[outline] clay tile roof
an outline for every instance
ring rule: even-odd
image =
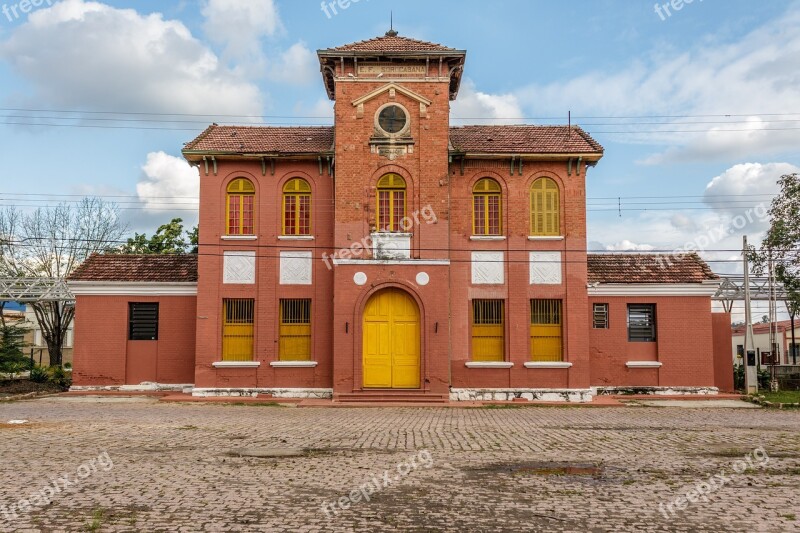
[[[778,333],[791,332],[791,320],[787,320],[783,321],[780,321],[773,323]],[[769,323],[758,323],[753,325],[753,330],[754,334],[764,334],[769,332],[773,325]],[[732,333],[735,335],[743,335],[747,326],[743,325],[739,325],[732,328]],[[800,325],[800,322],[796,322],[796,326]]]
[[[387,32],[387,35],[344,45],[326,50],[324,52],[415,52],[419,51],[430,52],[458,52],[458,50],[435,43],[428,42],[415,39],[391,34],[393,32]]]
[[[615,254],[588,254],[588,279],[590,283],[617,284],[660,283],[699,283],[720,279],[697,254],[677,254],[673,255],[645,254]]]
[[[194,140],[185,145],[184,152],[247,153],[277,153],[310,154],[329,152],[333,150],[334,140],[334,134],[333,127],[323,126],[275,127],[221,126],[213,124]]]
[[[69,276],[68,281],[73,282],[91,281],[98,282],[143,282],[176,283],[198,282],[198,259],[196,254],[178,255],[108,255],[94,254],[85,261]]]
[[[603,147],[579,127],[558,126],[508,125],[473,125],[450,128],[450,141],[455,151],[463,152],[521,154],[526,153],[603,153]]]

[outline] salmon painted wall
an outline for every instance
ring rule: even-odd
[[[511,176],[508,160],[500,162],[484,161],[468,161],[463,176],[459,165],[453,164],[450,171],[452,202],[451,236],[452,256],[452,341],[453,351],[452,372],[453,386],[459,388],[489,387],[494,388],[588,388],[590,375],[589,367],[587,274],[586,257],[585,166],[579,176],[575,170],[569,176],[566,162],[525,162],[521,176],[517,166]],[[511,369],[466,368],[465,363],[471,359],[471,303],[472,299],[504,299],[506,312],[506,361],[515,363]],[[563,302],[564,360],[574,364],[570,369],[528,369],[523,364],[530,360],[530,319],[532,299],[557,299]],[[553,178],[559,186],[561,210],[561,240],[530,240],[530,189],[534,181],[543,177]],[[472,239],[472,190],[474,183],[485,176],[497,181],[503,189],[502,208],[503,240],[488,241]],[[472,251],[503,251],[505,285],[472,285],[471,256]],[[561,252],[563,282],[559,285],[530,285],[530,252]]]
[[[588,303],[609,303],[609,329],[589,329],[591,361],[591,386],[687,386],[708,387],[715,386],[715,351],[710,297],[697,297],[670,296],[666,297],[591,297]],[[656,304],[657,342],[629,342],[627,328],[627,304]],[[628,368],[625,364],[630,361],[657,361],[662,363],[661,368]]]
[[[167,384],[189,384],[194,382],[196,300],[195,296],[166,296],[156,297],[134,296],[77,296],[76,303],[73,383],[77,386],[139,384],[146,381]],[[128,341],[128,315],[130,302],[159,302],[159,335],[157,341]]]
[[[438,66],[430,65],[433,80],[396,83],[432,102],[423,112],[419,102],[398,90],[393,96],[388,90],[363,103],[363,116],[352,101],[390,83],[382,80],[350,80],[347,74],[356,74],[352,61],[348,61],[335,87],[336,171],[335,242],[337,249],[350,247],[355,243],[367,243],[367,252],[353,256],[358,259],[371,258],[370,235],[377,226],[377,181],[388,173],[397,173],[406,180],[406,214],[412,223],[411,258],[425,260],[448,259],[449,207],[448,158],[450,105],[449,96],[449,81],[435,81],[434,71]],[[445,395],[449,389],[449,271],[446,265],[403,264],[373,264],[335,266],[335,283],[332,345],[336,357],[333,388],[335,393],[349,393],[362,388],[362,343],[361,330],[362,310],[369,297],[383,287],[398,287],[412,295],[420,307],[422,344],[421,357],[422,389]],[[409,151],[393,159],[375,152],[370,142],[375,132],[375,116],[381,107],[389,103],[399,104],[407,111],[410,122],[409,134],[414,142]],[[352,278],[356,272],[363,272],[368,280],[365,286],[357,286]],[[428,274],[430,281],[428,285],[417,284],[416,275],[421,272]]]
[[[324,263],[322,253],[333,248],[333,181],[325,164],[321,175],[317,160],[281,160],[276,160],[274,176],[269,165],[264,176],[260,161],[223,160],[218,163],[217,176],[201,168],[200,193],[200,253],[199,264],[196,387],[251,387],[330,388],[332,379],[331,318],[332,314],[333,274]],[[279,303],[281,298],[307,298],[312,300],[312,358],[319,363],[316,368],[273,368],[269,363],[278,359]],[[254,360],[261,363],[259,368],[214,368],[213,363],[222,359],[222,305],[225,298],[255,298],[255,339]],[[287,180],[300,177],[306,180],[312,188],[312,229],[314,240],[282,238],[282,189]],[[255,238],[251,240],[226,240],[226,189],[231,180],[247,177],[255,186]],[[307,251],[313,254],[312,285],[280,285],[280,255],[281,251]],[[228,251],[256,252],[256,284],[223,284],[223,254]]]
[[[712,316],[714,349],[714,364],[715,384],[721,391],[728,392],[734,392],[733,367],[733,361],[731,357],[732,343],[732,338],[731,313],[714,313]]]

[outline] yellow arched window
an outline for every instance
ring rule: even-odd
[[[398,232],[403,231],[402,221],[405,216],[406,204],[406,182],[402,177],[396,174],[387,174],[378,181],[377,188],[377,201],[378,231]]]
[[[560,219],[560,197],[559,188],[556,182],[550,178],[540,178],[535,181],[531,188],[531,202],[530,213],[531,221],[530,236],[561,236]]]
[[[311,187],[304,179],[296,178],[288,181],[283,188],[283,235],[292,236],[311,235]]]
[[[232,181],[227,188],[227,235],[254,235],[254,210],[255,188],[250,180],[243,178],[239,178]]]
[[[480,236],[494,236],[501,235],[502,231],[501,216],[501,187],[496,181],[490,178],[483,178],[478,181],[473,188],[473,235]]]

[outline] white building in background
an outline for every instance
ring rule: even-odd
[[[791,321],[788,320],[774,323],[773,328],[776,332],[776,347],[777,365],[794,365],[793,353],[797,355],[797,364],[800,364],[800,318],[796,318],[795,323],[795,337],[797,344],[792,347],[792,338]],[[754,342],[757,354],[757,358],[761,364],[771,364],[770,359],[773,355],[773,349],[770,345],[770,335],[771,323],[760,323],[753,326],[754,336]],[[745,326],[735,326],[732,332],[732,344],[734,365],[739,365],[742,361],[741,355],[745,352]]]
[[[32,351],[35,362],[44,366],[48,366],[50,361],[48,348],[42,334],[42,330],[39,324],[32,306],[28,305],[25,308],[25,325],[29,330],[25,337],[25,341],[28,346],[25,349],[26,355],[30,355]],[[74,320],[67,332],[63,348],[62,359],[62,363],[73,363],[73,336]]]

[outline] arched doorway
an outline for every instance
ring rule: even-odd
[[[363,388],[373,388],[416,389],[420,388],[420,314],[417,302],[407,293],[395,287],[381,291],[373,295],[366,305],[363,316]]]

